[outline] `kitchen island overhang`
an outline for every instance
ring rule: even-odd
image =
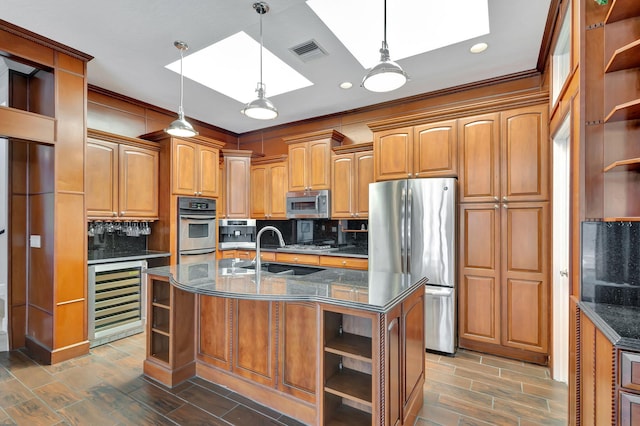
[[[330,268],[304,276],[286,275],[253,271],[230,259],[212,262],[148,269],[149,290],[148,299],[147,358],[143,366],[146,375],[168,386],[173,386],[196,375],[231,389],[262,404],[309,424],[331,424],[332,420],[347,418],[350,424],[412,424],[422,404],[424,377],[424,279],[401,274],[347,270]]]

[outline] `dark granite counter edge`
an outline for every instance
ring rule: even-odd
[[[261,248],[261,252],[274,252],[285,253],[306,254],[310,254],[326,256],[343,257],[347,257],[368,259],[368,254],[362,254],[348,253],[337,251],[318,253],[311,252],[302,250],[297,252],[289,251],[285,252],[278,250],[274,248]],[[255,251],[255,248],[237,247],[226,247],[223,249],[219,249],[219,251],[238,250],[251,250]]]
[[[110,263],[127,262],[127,261],[142,260],[156,258],[169,257],[171,254],[168,252],[159,252],[155,253],[150,253],[138,255],[127,255],[119,257],[106,258],[102,259],[88,260],[87,264],[90,265]]]
[[[177,288],[190,293],[229,298],[252,300],[279,301],[305,301],[323,303],[341,307],[351,308],[373,312],[381,313],[385,313],[389,311],[408,295],[415,291],[417,287],[423,287],[426,282],[424,278],[420,279],[402,292],[396,297],[383,306],[372,305],[365,303],[335,299],[317,295],[266,295],[230,293],[222,291],[206,291],[208,290],[197,291],[198,289],[192,286],[183,285],[175,280],[170,272],[166,272],[170,283]],[[165,276],[157,273],[153,275]]]
[[[578,305],[581,311],[585,313],[585,314],[613,345],[623,348],[635,350],[640,350],[640,339],[627,338],[621,337],[600,315],[596,313],[590,305],[592,303],[580,301]]]

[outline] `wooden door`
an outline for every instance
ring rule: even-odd
[[[270,219],[286,219],[286,194],[288,190],[288,185],[287,162],[283,162],[275,163],[269,166],[269,181],[268,185],[270,198],[268,204],[270,208],[269,215]]]
[[[545,201],[549,199],[549,187],[550,159],[550,143],[548,133],[548,104],[527,107],[501,113],[501,123],[502,127],[501,138],[501,201]]]
[[[550,304],[548,275],[549,251],[549,203],[503,203],[501,208],[502,212],[502,240],[501,244],[502,258],[501,284],[502,288],[502,344],[509,347],[543,353],[548,353]]]
[[[413,140],[413,127],[405,127],[403,128],[374,132],[373,142],[375,163],[374,168],[374,175],[375,181],[391,180],[398,179],[404,179],[412,176]]]
[[[359,152],[354,154],[355,174],[354,188],[355,192],[353,199],[354,199],[354,205],[353,210],[356,218],[364,219],[368,217],[369,207],[369,184],[374,182],[374,159],[372,151],[367,151],[363,152]]]
[[[119,215],[129,217],[158,218],[158,199],[159,153],[153,150],[125,145],[119,145]]]
[[[495,344],[500,344],[500,271],[500,215],[499,204],[460,204],[460,253],[459,306],[459,326],[460,346],[465,348],[464,339]]]
[[[308,175],[307,182],[310,190],[330,189],[331,185],[331,140],[321,140],[308,142],[308,154],[307,159],[308,163],[307,167]]]
[[[198,297],[198,308],[197,355],[199,359],[226,370],[230,369],[231,361],[230,347],[231,343],[231,333],[230,324],[227,318],[230,318],[232,306],[232,299],[200,295]]]
[[[86,145],[86,193],[85,197],[87,217],[102,217],[109,218],[117,216],[118,212],[118,144],[89,138]]]
[[[250,157],[225,157],[224,161],[224,165],[226,173],[226,196],[227,218],[245,218],[249,217],[250,211],[249,207],[250,187]]]
[[[306,143],[300,143],[298,144],[292,144],[288,146],[289,184],[289,191],[304,191],[308,185],[306,178],[306,170],[308,161],[307,158],[308,155]]]
[[[233,357],[233,373],[245,377],[255,382],[274,387],[276,378],[275,373],[275,366],[276,354],[274,346],[275,341],[275,316],[273,310],[274,302],[237,299],[234,304],[234,323],[233,346],[234,350]]]
[[[332,189],[331,196],[331,219],[344,218],[352,218],[354,214],[354,194],[355,190],[354,186],[355,182],[355,159],[354,154],[342,154],[332,156],[331,175],[331,185]]]
[[[258,219],[264,219],[267,215],[267,206],[269,194],[267,165],[256,165],[251,167],[251,181],[250,185],[251,197],[250,207],[251,211],[251,218]]]
[[[319,340],[318,331],[319,327],[318,320],[318,305],[314,303],[290,302],[280,302],[281,312],[279,348],[280,367],[279,365],[280,377],[278,387],[281,391],[308,402],[315,403],[316,399],[316,378],[318,367],[318,344]]]
[[[457,177],[458,172],[457,169],[458,164],[457,151],[457,123],[455,119],[441,122],[425,124],[414,128],[414,142],[413,169],[415,177]]]
[[[197,189],[198,195],[208,197],[218,197],[219,193],[219,176],[218,172],[219,162],[219,149],[200,145],[198,151],[198,191]]]
[[[500,155],[500,137],[499,114],[488,114],[480,116],[466,118],[458,120],[459,160],[459,176],[460,202],[498,202],[500,193],[499,189],[500,179],[499,161]]]
[[[172,170],[173,174],[172,185],[172,190],[175,195],[179,195],[196,196],[198,191],[197,187],[198,183],[197,172],[197,145],[191,142],[173,138],[172,141]]]

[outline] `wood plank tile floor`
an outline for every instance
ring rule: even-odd
[[[139,334],[91,350],[91,354],[51,366],[39,365],[20,351],[0,352],[0,425],[251,425],[296,425],[300,423],[229,390],[197,378],[170,389],[142,377],[145,335]],[[549,380],[548,369],[462,350],[454,357],[427,354],[427,379],[423,409],[415,425],[504,425],[565,424],[567,395],[566,386]]]

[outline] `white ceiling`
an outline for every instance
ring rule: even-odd
[[[412,78],[403,88],[389,93],[370,93],[358,85],[366,71],[319,19],[303,0],[267,0],[271,11],[263,17],[264,46],[314,83],[310,87],[275,96],[267,94],[280,112],[279,118],[268,121],[255,120],[240,114],[243,104],[185,78],[184,108],[187,116],[236,133],[240,133],[370,105],[509,74],[535,69],[551,0],[489,0],[490,34],[397,61]],[[179,101],[179,76],[164,67],[180,57],[173,43],[176,39],[188,42],[190,54],[240,31],[244,31],[259,41],[259,16],[252,7],[254,0],[3,0],[0,18],[93,56],[88,65],[88,80],[90,84],[176,112]],[[316,40],[329,54],[305,63],[288,49],[311,39]],[[481,54],[469,54],[469,47],[479,41],[489,43],[489,49]],[[353,82],[353,88],[344,91],[337,86],[345,80]],[[371,41],[371,50],[378,51],[381,38]],[[234,67],[224,58],[219,58],[219,66]],[[426,16],[430,13],[429,6],[415,12]],[[362,0],[364,6],[378,4],[370,0]],[[245,83],[254,89],[258,79]],[[390,52],[393,61],[393,46],[390,40]]]

